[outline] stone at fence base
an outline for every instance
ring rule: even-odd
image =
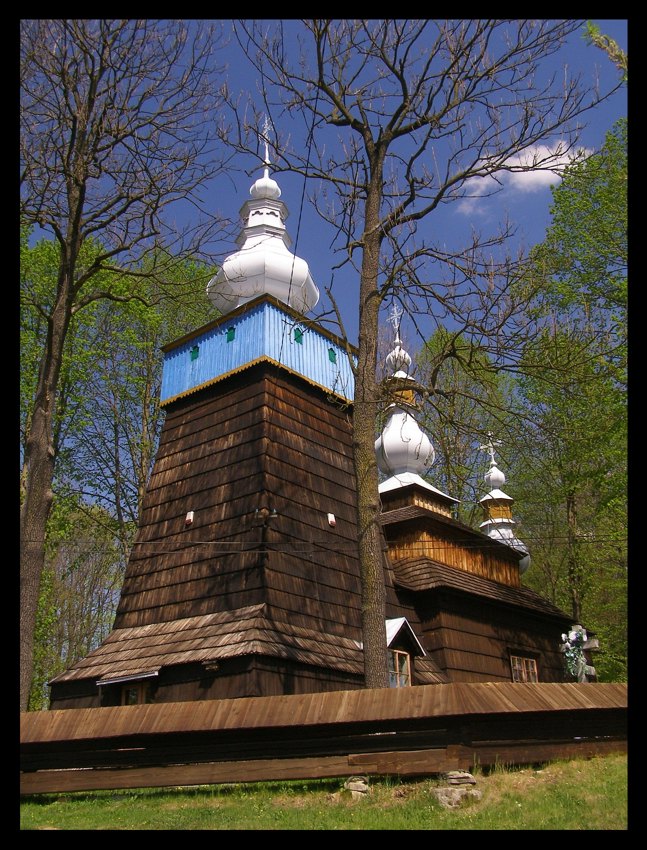
[[[351,793],[353,799],[361,799],[369,792],[368,777],[360,776],[353,776],[345,781],[343,788]]]
[[[445,787],[434,789],[433,793],[444,808],[455,808],[459,806],[467,799],[480,800],[482,797],[482,792],[472,788],[451,786],[453,787]]]
[[[466,771],[456,770],[442,774],[443,779],[449,782],[450,785],[476,784],[476,780],[472,774]]]

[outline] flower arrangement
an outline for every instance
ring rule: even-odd
[[[587,639],[586,632],[580,627],[576,627],[567,634],[562,634],[562,644],[560,648],[564,655],[565,666],[567,671],[579,681],[586,681],[587,663],[584,653],[584,645]]]

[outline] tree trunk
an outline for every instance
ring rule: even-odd
[[[568,533],[568,575],[569,591],[571,598],[572,615],[574,624],[581,624],[582,610],[581,606],[582,574],[578,541],[577,514],[577,504],[575,492],[568,492],[566,504]]]
[[[40,590],[40,584],[45,562],[45,547],[47,526],[53,502],[52,488],[55,466],[55,451],[52,438],[56,391],[62,360],[63,348],[70,315],[69,299],[71,276],[67,270],[59,276],[58,297],[49,323],[46,344],[47,356],[43,358],[35,398],[34,410],[25,447],[25,477],[24,498],[21,509],[20,597],[20,710],[27,711],[33,673],[34,637]]]
[[[360,287],[359,338],[359,354],[354,397],[353,424],[354,455],[358,504],[358,525],[360,569],[362,585],[362,621],[365,686],[369,688],[388,687],[388,677],[385,614],[385,588],[380,520],[379,480],[374,446],[377,405],[379,398],[376,376],[376,366],[379,310],[381,301],[378,286],[380,235],[378,228],[381,185],[381,169],[373,169],[371,185],[367,198],[365,229]]]

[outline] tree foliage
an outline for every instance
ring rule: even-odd
[[[435,462],[429,477],[434,485],[460,501],[457,507],[457,518],[468,524],[479,523],[481,518],[476,509],[478,501],[483,495],[483,473],[487,467],[481,447],[492,428],[498,435],[509,432],[512,401],[510,379],[494,369],[487,355],[467,342],[460,334],[439,327],[416,357],[418,381],[424,386],[433,387],[435,391],[426,397],[422,406],[421,424],[432,437],[436,455]]]
[[[215,147],[216,125],[204,115],[216,115],[219,99],[213,57],[217,39],[212,27],[196,22],[141,20],[26,20],[21,21],[20,68],[21,217],[26,228],[40,228],[55,242],[58,262],[49,301],[38,302],[43,342],[29,416],[25,420],[21,515],[20,686],[21,708],[27,705],[33,662],[33,640],[48,521],[52,505],[57,444],[54,426],[61,404],[60,391],[66,341],[75,316],[102,298],[117,302],[143,298],[137,284],[145,257],[155,252],[175,262],[195,253],[217,222],[199,217],[199,191],[220,167]],[[192,204],[191,226],[181,231],[169,216],[174,204]],[[163,281],[168,269],[155,266],[155,276]]]
[[[46,561],[41,588],[35,634],[34,671],[29,702],[30,710],[47,709],[49,702],[48,681],[97,647],[111,629],[123,579],[124,567],[118,524],[98,506],[84,505],[70,497],[57,498],[49,521]]]
[[[545,240],[533,253],[532,274],[541,281],[541,294],[532,304],[543,330],[525,349],[524,375],[519,382],[520,400],[527,417],[520,454],[524,459],[514,477],[523,492],[525,524],[537,542],[532,544],[534,568],[527,575],[527,581],[572,612],[574,622],[582,622],[601,636],[600,673],[604,678],[626,676],[626,617],[627,571],[626,557],[627,493],[626,307],[627,291],[627,194],[626,123],[622,121],[609,132],[602,150],[568,169],[561,184],[553,191],[553,219]]]
[[[214,271],[188,261],[176,270],[179,299],[147,277],[139,278],[138,287],[145,301],[96,302],[73,316],[65,343],[53,433],[56,447],[53,514],[48,523],[45,567],[36,624],[34,678],[29,707],[45,707],[47,699],[46,682],[99,644],[111,626],[145,490],[155,454],[163,416],[159,403],[162,371],[161,343],[179,336],[213,318],[213,310],[204,292],[204,280]],[[23,436],[27,433],[44,333],[42,318],[55,290],[58,246],[48,239],[31,246],[24,244],[21,269],[22,298],[21,303],[21,417]],[[113,272],[101,273],[107,279]],[[84,249],[94,250],[90,242]]]

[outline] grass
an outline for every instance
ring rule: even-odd
[[[627,755],[608,756],[520,768],[499,768],[488,773],[474,771],[475,787],[483,794],[479,800],[467,800],[455,809],[442,808],[433,790],[447,783],[435,778],[411,782],[383,779],[370,781],[370,792],[357,801],[342,789],[342,780],[328,780],[115,791],[49,794],[23,798],[20,810],[21,830],[447,830],[627,830]]]

